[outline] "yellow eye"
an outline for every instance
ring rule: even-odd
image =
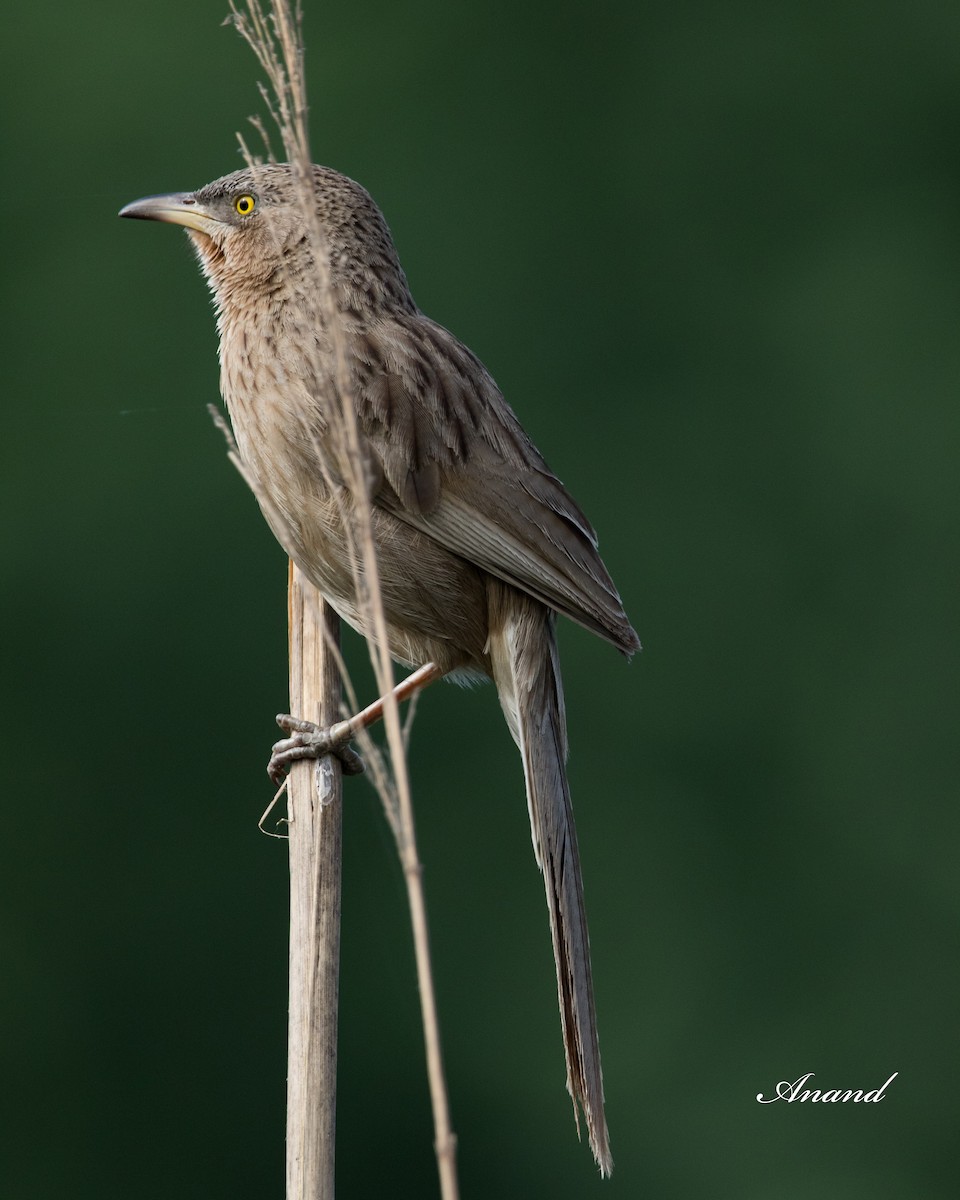
[[[248,193],[237,196],[234,202],[234,208],[238,215],[245,217],[252,214],[256,206],[256,198]]]

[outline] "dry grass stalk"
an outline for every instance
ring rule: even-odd
[[[372,528],[372,504],[361,452],[343,335],[330,286],[326,240],[317,218],[313,192],[299,1],[292,12],[288,0],[272,0],[267,14],[258,0],[245,0],[242,11],[231,1],[232,21],[253,50],[269,84],[260,91],[281,136],[286,160],[293,166],[303,215],[310,240],[317,290],[322,299],[327,347],[334,364],[332,394],[323,399],[336,446],[337,472],[351,496],[351,508],[341,513],[353,550],[354,578],[373,636],[367,639],[381,697],[385,697],[384,718],[389,758],[386,762],[364,732],[359,741],[396,838],[408,891],[434,1123],[435,1145],[443,1200],[457,1200],[456,1140],[451,1128],[430,959],[426,912],[405,749],[406,739],[393,690],[394,681]],[[298,1082],[288,1090],[288,1200],[333,1196],[333,1127],[335,1108],[336,977],[330,984],[327,973],[338,966],[339,926],[332,911],[326,921],[318,907],[329,902],[339,917],[339,824],[330,836],[331,845],[316,847],[315,836],[325,837],[325,811],[297,792],[312,785],[310,767],[298,763],[290,773],[291,849],[291,938],[290,1069],[297,1055]],[[291,710],[326,725],[338,714],[339,688],[335,667],[342,664],[335,638],[330,635],[331,616],[317,593],[293,570],[291,574]],[[302,671],[294,663],[302,648],[316,658]],[[326,699],[306,690],[323,676]],[[332,1023],[315,1010],[322,1004],[335,1005]],[[339,785],[339,769],[326,761],[331,784]],[[317,355],[313,378],[329,378]],[[312,831],[305,830],[307,812],[321,818]],[[332,879],[318,884],[315,875],[319,863]],[[269,140],[261,121],[254,122],[269,151]],[[326,885],[333,892],[335,874],[336,901],[324,899]],[[240,139],[250,167],[258,165]],[[295,693],[295,669],[304,691]],[[303,962],[323,965],[302,970]],[[332,1024],[332,1053],[327,1042]],[[300,915],[294,929],[294,905]],[[302,994],[294,1000],[295,983]]]
[[[292,772],[288,787],[290,878],[289,1029],[287,1095],[286,1197],[332,1200],[335,1194],[335,1149],[342,828],[341,777],[338,763],[329,756]],[[338,618],[327,605],[317,614],[319,595],[291,562],[289,583],[290,707],[326,726],[339,718],[339,671],[326,643],[338,637]],[[316,789],[313,783],[311,766],[316,768]]]

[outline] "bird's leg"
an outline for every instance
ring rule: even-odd
[[[291,735],[274,744],[267,772],[278,787],[292,763],[304,759],[317,759],[328,753],[339,757],[344,774],[360,774],[364,769],[362,758],[348,745],[357,732],[383,718],[386,697],[380,697],[355,716],[325,728],[318,727],[315,723],[285,714],[278,715],[276,720],[281,729]],[[409,698],[442,676],[442,671],[433,663],[428,663],[413,672],[392,689],[391,694],[399,704]]]

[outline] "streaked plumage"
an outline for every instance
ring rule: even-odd
[[[314,167],[316,211],[329,247],[331,283],[347,351],[350,386],[374,503],[374,530],[393,657],[413,667],[433,661],[448,675],[492,677],[523,761],[534,848],[545,879],[571,1096],[585,1115],[591,1146],[604,1174],[612,1168],[605,1118],[579,857],[565,769],[566,727],[554,628],[559,611],[631,655],[640,646],[601,558],[593,528],[529,439],[481,362],[449,332],[423,315],[414,303],[384,219],[365,189],[328,168]],[[331,342],[290,167],[274,165],[234,173],[191,194],[147,198],[123,213],[186,224],[218,305],[222,389],[242,458],[265,497],[264,514],[285,549],[348,622],[366,633],[356,596],[343,508],[352,502],[338,475],[330,425],[331,406],[338,400]],[[249,216],[237,212],[238,196],[255,200]]]

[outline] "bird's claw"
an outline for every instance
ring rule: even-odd
[[[362,774],[365,768],[362,758],[349,744],[351,740],[349,722],[341,722],[324,729],[314,723],[285,714],[279,714],[276,719],[278,726],[290,735],[274,744],[267,769],[270,777],[278,788],[282,783],[292,763],[305,759],[317,759],[331,753],[339,759],[344,775]]]

